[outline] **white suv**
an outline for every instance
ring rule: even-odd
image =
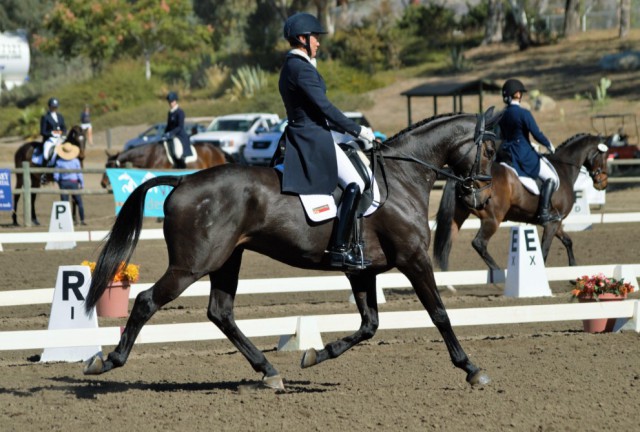
[[[190,137],[191,143],[210,143],[216,146],[239,162],[244,162],[244,150],[246,146],[250,135],[255,134],[258,129],[266,130],[280,121],[278,114],[264,113],[241,113],[221,116],[212,121],[205,131],[194,135]]]

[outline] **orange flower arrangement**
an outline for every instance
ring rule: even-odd
[[[131,264],[126,265],[126,268],[124,262],[122,262],[113,280],[115,282],[129,281],[130,282],[137,282],[139,279],[139,265]],[[85,260],[81,264],[81,265],[90,267],[92,274],[94,270],[97,263]]]
[[[575,287],[571,292],[573,298],[581,297],[594,298],[597,300],[599,295],[609,293],[624,296],[634,291],[634,287],[628,282],[624,282],[624,279],[607,278],[604,274],[600,273],[589,277],[585,275],[576,279]]]

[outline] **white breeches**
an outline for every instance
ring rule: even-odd
[[[538,177],[544,181],[548,179],[552,179],[555,183],[557,188],[559,184],[559,180],[556,173],[550,168],[544,160],[540,160],[540,168],[539,175]]]
[[[352,183],[357,183],[361,192],[364,191],[365,184],[358,172],[342,149],[336,144],[335,144],[339,184],[343,188]],[[371,177],[371,170],[367,167],[369,177]]]
[[[51,137],[53,138],[50,138],[44,143],[43,148],[44,156],[45,160],[49,160],[49,153],[52,147],[55,147],[60,141],[60,139],[55,137]]]

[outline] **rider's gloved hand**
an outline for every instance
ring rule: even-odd
[[[375,139],[375,137],[371,128],[365,126],[361,126],[361,130],[358,138],[361,139],[364,143],[364,149],[366,150],[370,150],[373,146],[373,142]]]

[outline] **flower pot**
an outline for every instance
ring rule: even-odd
[[[612,332],[617,318],[603,318],[601,319],[593,319],[583,320],[583,328],[584,332],[595,333]],[[597,301],[595,297],[579,296],[578,299],[580,303],[603,301],[620,301],[626,299],[627,295],[618,295],[610,293],[599,294]]]
[[[98,317],[115,317],[119,318],[128,316],[128,311],[130,288],[130,281],[120,281],[118,282],[111,282],[98,301],[96,307]]]

